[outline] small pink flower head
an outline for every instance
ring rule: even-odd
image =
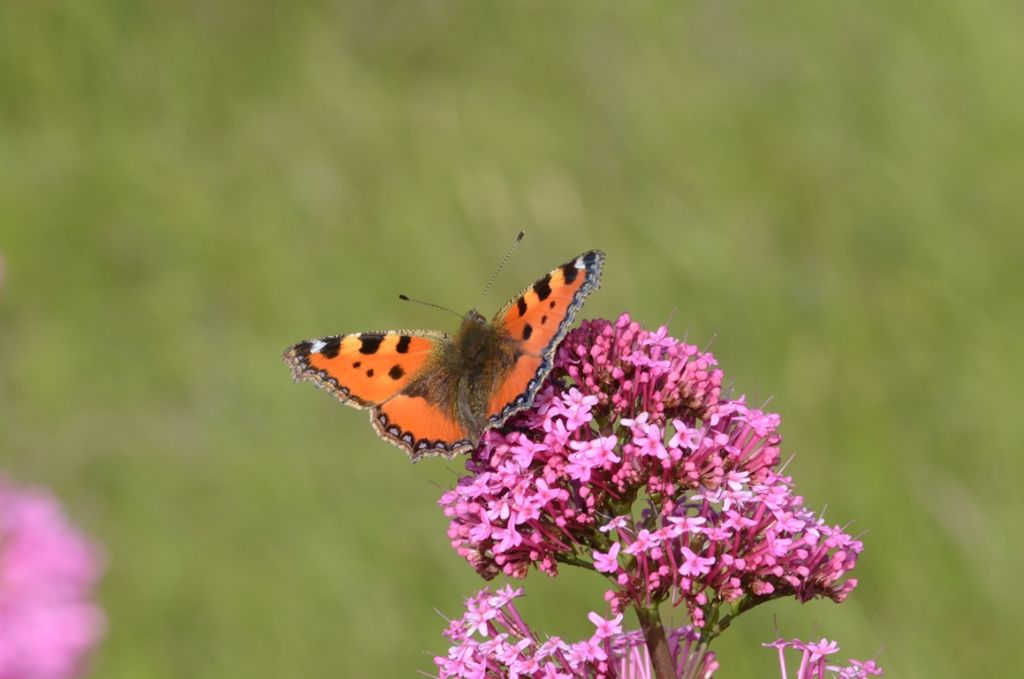
[[[622,628],[621,624],[623,617],[621,613],[615,616],[611,620],[606,620],[595,612],[588,613],[588,618],[596,627],[595,636],[603,639],[612,637],[622,632]]]
[[[604,573],[614,573],[619,569],[618,557],[621,547],[620,543],[616,542],[612,546],[608,552],[604,553],[596,550],[593,552],[594,566],[597,571]]]
[[[837,642],[822,638],[816,642],[804,642],[798,639],[787,640],[780,637],[772,642],[761,644],[765,647],[775,648],[778,655],[779,666],[782,679],[788,679],[789,675],[786,651],[791,650],[799,652],[799,664],[794,679],[822,679],[827,676],[843,679],[868,679],[869,677],[882,675],[884,671],[872,660],[865,661],[851,660],[847,666],[828,664],[828,657],[838,652],[839,648]]]
[[[722,372],[714,368],[716,361],[711,355],[668,336],[664,327],[653,333],[644,330],[625,313],[614,323],[601,319],[585,321],[561,343],[556,359],[556,378],[567,377],[577,384],[582,393],[599,398],[595,409],[613,409],[620,417],[633,418],[646,411],[655,421],[667,421],[678,414],[687,419],[691,411],[703,412],[714,406],[721,392]]]
[[[716,561],[714,557],[701,557],[687,547],[681,547],[681,554],[683,562],[679,569],[680,575],[688,577],[695,577],[703,575],[709,572],[712,564]]]
[[[0,476],[0,679],[70,679],[81,675],[87,657],[102,635],[104,624],[102,612],[90,600],[102,569],[102,558],[96,548],[68,522],[56,500],[45,491],[16,487]]]
[[[514,599],[522,595],[522,590],[507,589],[495,596],[487,588],[468,598],[466,614],[451,622],[445,634],[453,643],[445,656],[437,656],[434,660],[439,679],[462,677],[498,677],[548,679],[637,679],[654,676],[642,633],[622,630],[622,613],[607,619],[595,612],[589,613],[588,618],[595,627],[592,637],[570,644],[555,636],[544,640],[527,625],[514,605]],[[693,627],[686,626],[666,630],[670,653],[677,668],[687,670],[687,677],[710,679],[719,666],[714,654],[698,644],[699,634]],[[481,631],[476,622],[481,602],[488,602],[489,617],[486,631]]]

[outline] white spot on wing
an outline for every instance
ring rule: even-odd
[[[326,343],[318,340],[318,341],[314,342],[311,348],[311,353],[319,353],[326,345]]]
[[[574,267],[581,270],[586,268],[583,257],[578,257],[574,263]]]

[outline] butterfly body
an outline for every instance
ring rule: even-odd
[[[529,406],[552,366],[555,351],[585,296],[598,287],[604,256],[600,251],[589,251],[553,270],[507,304],[491,321],[470,309],[456,334],[416,330],[350,334],[304,341],[290,347],[284,356],[296,380],[311,380],[353,408],[371,408],[371,421],[379,436],[407,451],[414,460],[429,455],[451,456],[474,448],[486,430],[502,424],[510,415]]]
[[[405,395],[423,397],[427,402],[437,404],[445,416],[459,423],[471,439],[479,439],[484,429],[486,418],[486,397],[512,368],[522,352],[519,341],[513,338],[500,327],[491,325],[476,310],[470,310],[454,338],[438,345],[433,369],[426,370],[402,390]]]

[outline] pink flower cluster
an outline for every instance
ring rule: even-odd
[[[485,589],[466,599],[464,616],[451,621],[445,633],[452,643],[447,656],[435,658],[439,679],[459,677],[485,678],[600,679],[649,679],[654,676],[643,636],[638,632],[624,632],[621,626],[622,614],[606,619],[593,612],[587,617],[596,626],[593,635],[585,641],[569,643],[557,637],[540,640],[522,618],[511,601],[522,595],[522,590],[507,586],[494,593]],[[698,647],[698,633],[690,626],[668,631],[667,636],[678,677],[709,679],[718,667],[714,654]]]
[[[615,586],[606,596],[617,614],[630,604],[685,603],[695,626],[704,626],[724,601],[741,610],[773,598],[792,595],[803,601],[822,596],[841,602],[857,582],[843,577],[854,567],[862,543],[808,511],[780,469],[779,417],[748,406],[743,399],[721,398],[722,375],[712,355],[668,336],[664,328],[648,333],[624,314],[617,322],[590,320],[569,334],[560,347],[551,376],[531,409],[517,416],[501,430],[489,433],[467,463],[468,475],[441,498],[453,547],[486,579],[501,573],[523,578],[531,565],[554,576],[560,562],[591,568],[605,574]]]
[[[57,501],[47,493],[39,490],[18,488],[0,476],[0,679],[68,679],[79,675],[87,655],[102,635],[104,624],[102,613],[89,599],[102,570],[102,559],[98,552],[65,518]]]
[[[794,679],[824,679],[827,671],[832,676],[842,679],[867,679],[872,676],[879,676],[883,674],[881,668],[872,660],[864,661],[850,660],[847,666],[828,664],[827,658],[839,651],[838,643],[823,638],[817,642],[803,642],[797,639],[785,640],[780,638],[763,646],[777,649],[781,675],[781,679],[789,679],[785,655],[787,648],[801,652],[800,663]]]

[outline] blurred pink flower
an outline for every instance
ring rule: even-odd
[[[0,475],[0,679],[69,679],[80,675],[89,652],[102,636],[104,625],[103,613],[90,599],[103,567],[103,560],[98,550],[67,520],[55,498],[43,490],[16,487]]]

